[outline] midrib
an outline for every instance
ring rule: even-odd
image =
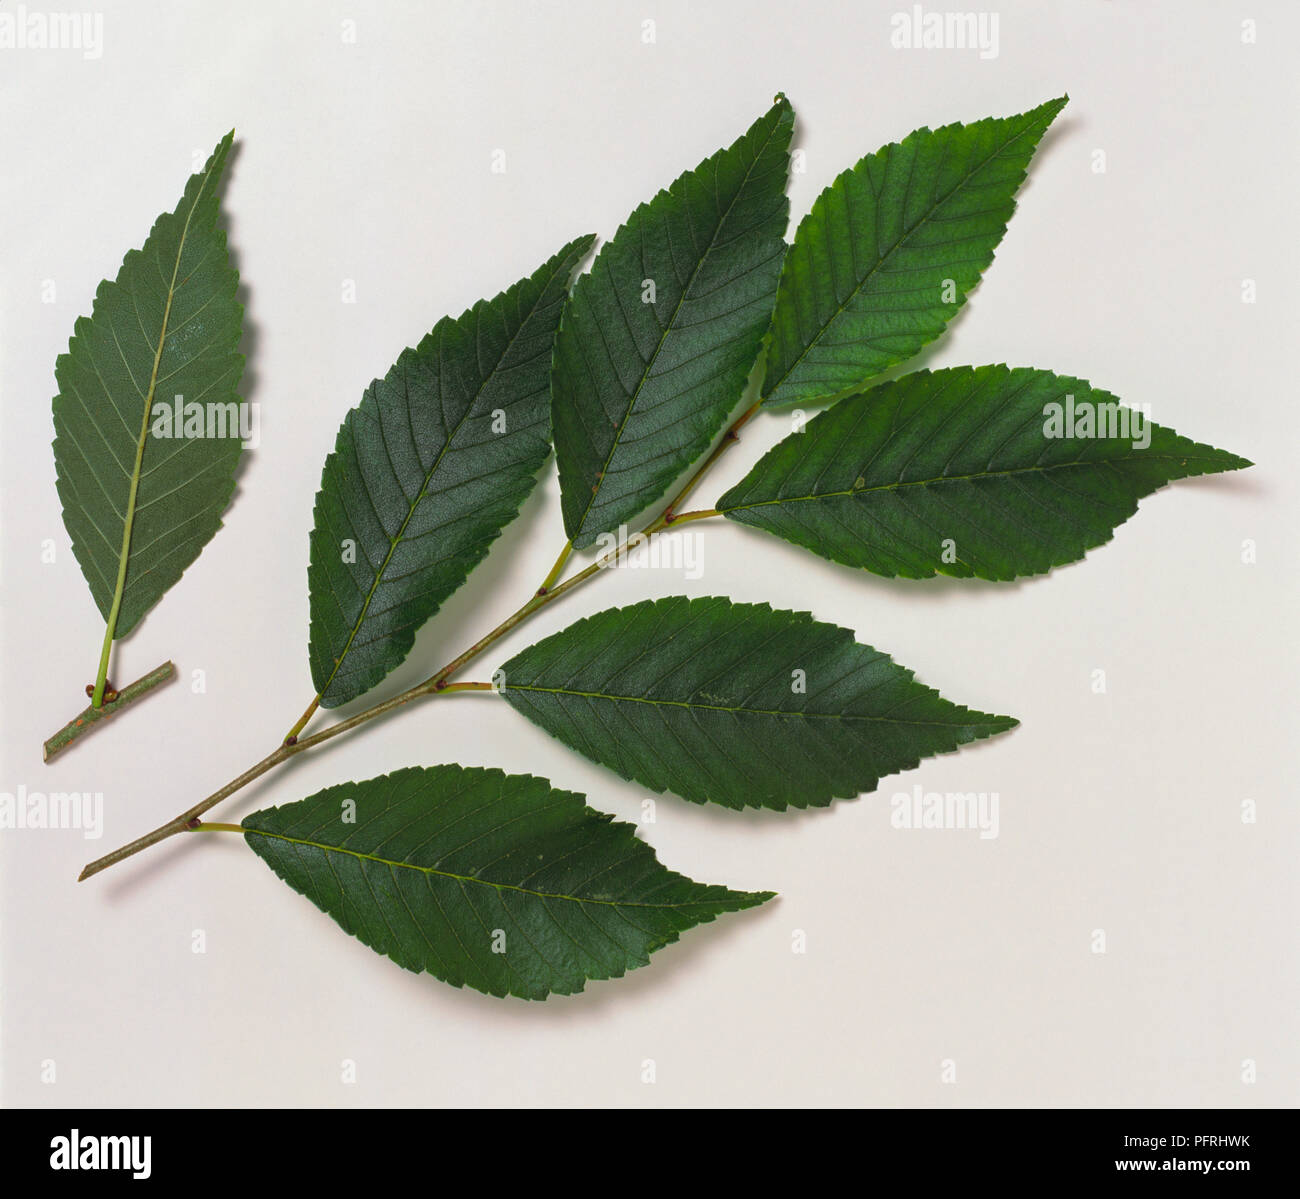
[[[705,906],[717,901],[702,900],[673,904],[655,904],[647,902],[598,899],[559,893],[543,892],[512,884],[494,882],[478,877],[386,858],[373,854],[242,825],[239,830],[246,835],[253,834],[329,853],[337,853],[391,868],[412,870],[422,874],[432,875],[460,883],[473,883],[499,890],[507,890],[543,900],[560,900],[582,904],[591,904],[620,908],[640,908],[662,910],[679,910],[686,907]]]
[[[794,711],[675,700],[657,699],[559,687],[548,687],[510,682],[507,690],[571,696],[615,702],[636,703],[659,707],[674,707],[692,711],[716,711],[730,714],[808,719],[825,719],[923,726],[952,727],[952,721],[920,720],[859,714],[806,711]],[[993,723],[991,721],[968,721],[967,724]]]
[[[177,278],[193,215],[200,202],[214,171],[224,164],[224,156],[219,164],[214,162],[212,169],[208,170],[185,217],[173,265],[173,271],[169,284],[148,387],[144,399],[142,418],[124,517],[123,536],[113,600],[108,620],[107,640],[112,641],[119,615],[127,578],[132,536],[145,448],[147,443],[154,397],[156,390],[160,364],[170,326],[170,314],[177,287]]]
[[[1102,467],[1133,461],[1177,461],[1181,463],[1197,460],[1202,456],[1188,454],[1144,454],[1119,456],[1121,457],[1053,464],[1048,466],[1028,466],[914,480],[900,480],[861,488],[839,489],[794,496],[781,496],[771,499],[737,504],[716,509],[720,514],[763,507],[827,499],[860,496],[882,491],[895,491],[910,487],[924,487],[1035,473],[1046,474],[1054,472]]]

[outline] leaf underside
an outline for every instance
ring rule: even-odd
[[[57,394],[53,402],[57,488],[75,556],[103,617],[110,620],[124,556],[127,560],[114,636],[124,637],[180,577],[221,525],[220,517],[233,492],[235,468],[241,451],[241,399],[237,391],[245,360],[239,352],[243,309],[236,299],[238,275],[229,262],[225,232],[218,227],[220,181],[233,141],[233,131],[222,140],[202,170],[192,176],[175,211],[158,217],[141,249],[128,251],[115,280],[99,284],[90,317],[77,319],[67,352],[56,361]],[[153,420],[162,404],[174,415],[179,395],[183,422]],[[127,519],[133,521],[128,545],[124,545]]]
[[[385,377],[375,381],[345,419],[324,468],[311,534],[309,576],[311,618],[309,652],[313,681],[324,707],[341,705],[375,686],[406,658],[418,630],[459,587],[525,500],[549,451],[550,426],[548,374],[554,338],[573,272],[595,239],[591,235],[573,241],[535,272],[493,299],[482,301],[458,318],[445,318],[413,349],[404,350]]]
[[[767,348],[763,397],[767,406],[820,403],[860,386],[893,365],[907,360],[941,334],[991,261],[1016,205],[1014,199],[1038,142],[1066,101],[1063,97],[1019,115],[915,131],[900,143],[890,144],[843,173],[820,195],[798,228],[782,270]]]
[[[578,752],[653,790],[733,808],[819,807],[875,789],[880,777],[916,766],[921,759],[1012,728],[1017,721],[955,705],[913,679],[913,673],[869,646],[855,642],[851,631],[814,620],[810,615],[724,599],[673,597],[601,612],[535,644],[505,664],[502,696],[517,710]]]
[[[771,315],[789,211],[785,190],[793,112],[784,96],[732,146],[715,154],[634,212],[577,283],[556,342],[553,382],[555,441],[566,532],[576,548],[583,549],[663,496],[674,479],[705,451],[739,401]]]
[[[779,443],[717,505],[729,519],[764,529],[834,561],[883,575],[925,578],[939,574],[1001,581],[1046,572],[1109,540],[1115,528],[1135,512],[1139,499],[1175,479],[1244,468],[1248,460],[1192,441],[1148,420],[1139,428],[1114,396],[1079,379],[1041,370],[996,365],[917,372],[843,400]],[[1059,404],[1063,418],[1071,402],[1076,416],[1071,424],[1049,425]],[[1099,430],[1130,436],[1095,436]]]
[[[247,843],[278,875],[360,940],[405,968],[493,995],[538,999],[581,991],[587,980],[620,977],[691,927],[766,901],[772,894],[740,892],[695,882],[660,865],[652,849],[636,838],[634,827],[587,808],[580,794],[553,789],[545,779],[487,769],[445,765],[404,769],[374,779],[330,787],[304,800],[254,813],[241,823]]]

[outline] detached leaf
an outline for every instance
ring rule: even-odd
[[[580,794],[553,789],[546,780],[497,770],[447,765],[405,769],[367,781],[330,787],[304,800],[251,814],[242,823],[246,841],[278,875],[366,944],[404,968],[495,995],[538,999],[581,991],[588,979],[614,978],[647,963],[650,953],[720,914],[758,905],[772,896],[697,883],[660,865],[652,849],[636,838],[634,827],[587,808]]]
[[[591,234],[571,242],[533,274],[491,300],[482,301],[458,318],[443,318],[416,348],[404,350],[384,379],[373,382],[358,407],[348,413],[325,465],[310,544],[309,584],[311,617],[309,652],[313,680],[324,708],[342,705],[376,685],[406,658],[418,629],[462,583],[519,509],[549,451],[550,423],[548,373],[555,333],[574,269],[595,240]]]
[[[655,791],[670,791],[694,802],[714,802],[729,807],[818,807],[874,789],[882,776],[917,766],[921,759],[1009,729],[1018,721],[957,706],[914,680],[912,673],[872,647],[854,642],[851,631],[814,620],[810,615],[716,598],[671,597],[598,613],[532,646],[505,664],[502,695],[512,706],[578,752]]]
[[[663,496],[674,479],[707,450],[740,398],[770,318],[789,210],[785,191],[793,111],[783,96],[732,146],[712,156],[634,212],[597,257],[590,272],[578,280],[556,343],[553,382],[556,450],[566,534],[580,550]]]
[[[884,575],[923,578],[938,574],[1001,580],[1046,572],[1109,540],[1114,529],[1136,511],[1138,500],[1174,479],[1239,469],[1252,465],[1244,458],[1189,440],[1121,406],[1116,397],[1079,379],[1040,370],[999,365],[917,372],[842,401],[775,446],[716,506],[730,519],[767,530],[834,561]]]
[[[53,402],[57,487],[75,556],[109,628],[107,641],[125,636],[180,577],[221,525],[220,516],[233,493],[235,467],[240,455],[242,402],[237,390],[245,359],[237,350],[242,330],[242,307],[235,299],[239,276],[229,263],[225,234],[218,226],[218,188],[233,140],[233,132],[222,139],[203,170],[191,177],[176,211],[159,217],[141,249],[128,251],[115,281],[98,286],[91,317],[77,319],[67,352],[55,362],[59,392]]]
[[[1038,142],[1067,99],[1061,97],[1018,116],[921,129],[867,157],[839,176],[818,198],[799,227],[783,267],[767,350],[764,403],[774,407],[821,402],[865,383],[889,367],[906,360],[943,332],[991,261],[1015,207],[1014,199]]]

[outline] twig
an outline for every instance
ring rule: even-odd
[[[97,707],[93,703],[71,720],[56,733],[43,743],[43,760],[47,762],[99,724],[106,721],[136,700],[173,678],[176,671],[172,661],[168,661],[116,693],[115,697]]]
[[[720,515],[714,508],[676,515],[674,509],[692,492],[706,473],[736,440],[739,429],[760,409],[756,402],[735,421],[710,455],[654,521],[569,579],[556,584],[572,550],[568,543],[542,586],[518,610],[425,681],[373,707],[307,737],[297,737],[315,711],[318,701],[314,701],[294,728],[294,732],[267,757],[181,815],[140,838],[87,865],[79,876],[79,882],[173,835],[198,827],[198,817],[288,758],[319,745],[414,700],[439,694],[491,690],[491,683],[449,684],[450,677],[543,607],[590,579],[604,568],[622,560],[630,547],[675,524]]]

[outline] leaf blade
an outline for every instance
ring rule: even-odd
[[[579,550],[663,497],[673,479],[705,451],[740,398],[770,316],[789,212],[785,188],[794,111],[782,96],[737,142],[707,159],[634,212],[597,257],[590,272],[579,279],[556,342],[553,382],[556,447],[566,533]],[[646,282],[654,285],[654,302],[644,302]]]
[[[991,261],[1015,206],[1014,198],[1041,137],[1067,100],[1063,97],[1016,116],[919,130],[859,161],[824,190],[798,228],[782,270],[767,348],[767,371],[762,390],[764,404],[771,408],[823,402],[863,384],[889,367],[907,360],[943,332]]]
[[[342,705],[373,687],[407,656],[417,630],[465,580],[530,492],[550,448],[548,371],[553,340],[573,271],[595,239],[591,235],[573,240],[530,276],[456,318],[446,317],[414,348],[404,350],[385,377],[370,384],[359,406],[348,412],[324,468],[315,507],[308,577],[311,609],[308,651],[314,684],[323,707]]]
[[[1174,479],[1245,468],[1248,460],[1192,441],[1148,420],[1149,448],[1140,450],[1131,443],[1146,436],[1130,423],[1131,437],[1048,436],[1049,404],[1090,406],[1094,420],[1121,421],[1116,397],[1079,379],[1041,370],[996,365],[916,372],[841,401],[777,444],[716,506],[729,519],[763,529],[837,562],[889,577],[928,578],[939,574],[1002,581],[1041,573],[1084,557],[1136,511],[1139,499]]]
[[[732,808],[821,806],[874,789],[882,776],[917,765],[922,758],[1011,729],[1015,719],[975,711],[945,700],[884,654],[854,640],[851,631],[813,620],[810,615],[714,598],[671,597],[598,613],[528,648],[501,667],[504,684],[499,692],[511,706],[576,751],[655,791],[669,791],[693,802],[714,802]]]
[[[242,400],[237,391],[245,360],[238,351],[244,310],[237,300],[238,274],[230,264],[225,234],[218,226],[218,189],[233,143],[233,131],[222,139],[202,170],[192,175],[176,208],[158,218],[141,248],[128,251],[114,280],[100,283],[90,316],[77,319],[67,352],[56,360],[57,393],[53,401],[57,487],[73,551],[112,640],[126,636],[196,558],[221,525],[220,517],[234,491],[234,471],[242,449]],[[191,425],[186,405],[201,404],[199,423]]]
[[[304,800],[251,814],[241,825],[247,843],[277,874],[369,947],[411,970],[427,972],[457,987],[468,985],[487,994],[535,999],[579,992],[588,980],[618,977],[648,962],[650,954],[696,925],[766,901],[771,893],[747,893],[694,882],[661,866],[652,849],[634,836],[634,828],[585,807],[582,795],[553,789],[544,778],[446,765],[403,769],[375,779],[330,787]],[[348,800],[355,804],[353,824],[342,818]]]

